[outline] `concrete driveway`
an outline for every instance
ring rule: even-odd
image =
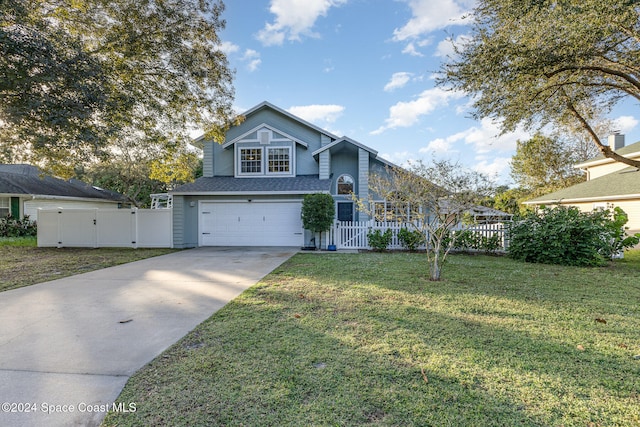
[[[197,248],[0,293],[0,426],[90,426],[99,424],[131,375],[227,303],[293,255],[298,248]],[[134,411],[136,402],[126,402],[131,404],[116,409]]]

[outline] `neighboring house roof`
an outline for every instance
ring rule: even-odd
[[[552,193],[535,198],[523,203],[526,204],[542,204],[569,203],[613,200],[632,199],[640,198],[640,169],[629,167],[619,171],[608,174]]]
[[[34,196],[54,196],[63,198],[68,197],[90,199],[101,199],[113,201],[123,201],[123,196],[117,193],[97,188],[78,180],[71,180],[67,181],[42,174],[38,167],[22,164],[16,165],[0,164],[0,194],[15,196],[27,195]]]
[[[331,187],[331,179],[319,179],[319,175],[303,175],[294,177],[280,177],[252,179],[250,178],[238,178],[225,176],[211,177],[204,177],[198,178],[195,182],[186,184],[178,187],[169,193],[176,195],[190,194],[226,195],[241,194],[303,194],[321,192],[329,192]]]
[[[640,142],[636,142],[616,150],[616,153],[626,157],[633,158],[640,156]],[[606,157],[604,155],[600,155],[596,157],[575,165],[574,167],[579,168],[583,168],[595,166],[606,163],[614,162],[614,160]]]

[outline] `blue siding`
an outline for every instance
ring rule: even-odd
[[[369,195],[369,169],[370,157],[369,152],[359,147],[358,156],[358,166],[359,174],[357,186],[358,188],[358,194],[361,199],[368,199]],[[369,219],[369,216],[364,212],[359,212],[359,221],[365,221]]]
[[[205,142],[203,148],[203,177],[213,177],[214,172],[213,157],[214,146],[215,142]]]
[[[325,143],[331,139],[314,129],[293,120],[289,117],[271,109],[266,108],[249,115],[241,125],[231,128],[227,133],[226,141],[232,140],[265,123],[280,131],[309,144],[307,148],[297,144],[295,154],[296,168],[296,175],[310,175],[319,174],[318,163],[310,154],[320,147],[323,139]],[[224,150],[220,144],[206,142],[204,146],[204,173],[210,172],[213,174],[204,176],[234,176],[234,147],[229,147]],[[274,141],[273,145],[281,145]]]

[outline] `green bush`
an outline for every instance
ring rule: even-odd
[[[483,251],[487,253],[494,253],[502,247],[501,237],[498,233],[494,234],[490,237],[483,236],[482,233],[469,230],[459,230],[454,232],[455,238],[453,249],[464,251],[474,250],[479,251]]]
[[[26,237],[30,236],[32,237],[37,235],[37,230],[36,223],[30,220],[29,216],[25,216],[21,219],[8,216],[0,219],[0,237]]]
[[[398,233],[398,237],[399,241],[404,247],[410,251],[414,251],[423,244],[425,243],[425,236],[418,230],[413,230],[411,231],[403,227]]]
[[[379,229],[374,230],[370,230],[367,234],[368,241],[370,247],[376,251],[385,251],[391,242],[393,236],[392,229],[387,229],[384,233]]]
[[[627,236],[624,227],[628,219],[621,209],[617,208],[612,212],[608,210],[602,210],[590,212],[582,212],[576,207],[559,206],[552,208],[543,207],[537,212],[531,212],[515,220],[509,228],[510,242],[508,252],[511,257],[518,260],[529,262],[581,266],[590,266],[601,265],[608,259],[626,247],[632,246],[638,242],[638,236]]]

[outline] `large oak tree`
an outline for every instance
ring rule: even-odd
[[[189,131],[195,128],[205,129],[211,137],[221,139],[226,124],[233,115],[232,106],[233,95],[232,74],[218,36],[225,24],[221,17],[223,2],[215,0],[3,0],[0,4],[0,155],[3,161],[31,161],[62,175],[71,175],[74,166],[119,156],[122,143],[143,150],[161,150],[165,145],[177,152],[189,139]]]
[[[440,84],[473,95],[474,117],[490,117],[503,120],[503,131],[512,131],[520,124],[530,129],[539,129],[550,123],[556,127],[579,128],[589,136],[604,156],[640,168],[640,161],[626,158],[616,153],[600,141],[594,123],[623,99],[640,100],[640,3],[636,0],[479,0],[473,12],[474,22],[471,37],[457,47],[456,56],[443,65],[443,77],[439,80]]]

